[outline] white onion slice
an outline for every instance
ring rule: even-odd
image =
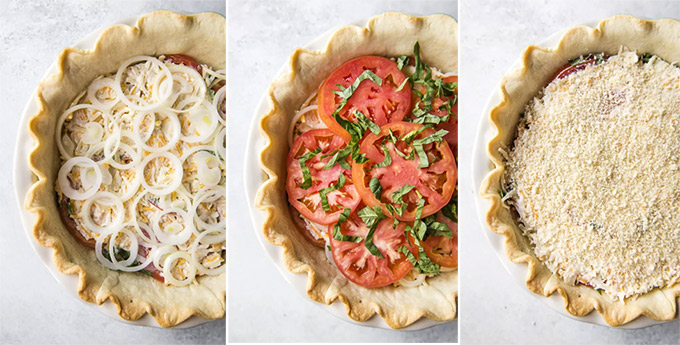
[[[194,266],[200,274],[212,275],[216,275],[226,271],[226,260],[219,266],[215,268],[205,268],[199,260],[197,256],[198,247],[200,243],[211,244],[222,242],[226,240],[226,229],[214,229],[212,230],[208,230],[203,232],[195,238],[189,250],[191,254],[192,260]]]
[[[215,94],[212,103],[219,116],[218,115],[218,120],[224,125],[226,125],[226,115],[225,111],[226,105],[226,86],[222,86]]]
[[[215,151],[218,155],[221,161],[222,168],[225,167],[226,161],[226,146],[227,142],[226,133],[226,126],[216,135],[213,141],[213,146]]]
[[[139,142],[144,150],[151,152],[160,152],[167,151],[173,147],[177,143],[181,136],[181,125],[176,114],[168,112],[156,111],[158,112],[149,113],[135,116],[133,123],[133,138],[135,142]],[[159,114],[169,119],[172,130],[172,137],[168,138],[167,143],[160,147],[151,146],[146,143],[150,138],[151,134],[142,136],[141,129],[141,122],[149,115],[154,115],[153,126],[149,131],[149,133],[153,133],[156,125],[156,114]]]
[[[67,160],[74,156],[64,148],[62,140],[63,140],[62,136],[63,126],[65,121],[68,116],[75,112],[79,110],[84,110],[88,109],[94,112],[98,112],[102,113],[105,119],[110,117],[105,111],[92,105],[86,104],[78,104],[68,109],[62,114],[58,120],[56,129],[57,131],[56,135],[57,147],[61,155]]]
[[[422,285],[425,280],[426,276],[425,274],[417,273],[416,278],[412,280],[408,277],[408,273],[405,277],[398,281],[400,285],[407,287],[417,287],[421,285]]]
[[[145,188],[155,194],[160,195],[164,195],[175,191],[181,183],[183,175],[183,168],[181,163],[176,156],[168,152],[162,153],[153,153],[147,156],[137,168],[137,172],[141,177],[141,182],[144,187]],[[147,180],[145,174],[145,168],[151,161],[158,158],[165,158],[170,162],[174,169],[171,176],[171,183],[163,186],[150,185]]]
[[[114,91],[115,80],[110,77],[102,77],[104,78],[97,79],[92,82],[88,88],[87,94],[86,96],[88,101],[93,104],[93,105],[102,109],[109,110],[119,102],[117,98],[100,100],[100,98],[96,94],[104,88],[109,88]],[[114,93],[115,96],[115,90]]]
[[[81,217],[85,226],[92,232],[100,234],[104,232],[105,230],[118,228],[123,222],[125,215],[125,211],[121,199],[115,195],[109,192],[96,192],[93,197],[87,199],[84,203],[81,209]],[[117,212],[117,216],[111,221],[111,224],[105,226],[101,226],[92,221],[90,208],[92,207],[92,204],[100,200],[102,201],[97,203],[106,206],[113,206]]]
[[[175,246],[169,245],[162,245],[152,249],[150,257],[152,258],[153,265],[160,271],[163,271],[164,267],[163,265],[167,256],[177,251]]]
[[[151,64],[160,68],[162,74],[164,74],[167,80],[172,80],[172,74],[166,65],[156,58],[149,56],[136,56],[125,61],[119,68],[114,79],[115,81],[113,87],[119,99],[131,108],[138,111],[151,111],[165,104],[171,96],[172,92],[172,88],[167,89],[157,98],[155,98],[156,103],[147,103],[144,105],[135,104],[128,96],[123,93],[121,86],[123,72],[131,65],[144,62],[150,62]],[[160,86],[157,83],[153,89],[157,90],[161,90]],[[161,82],[162,82],[161,78],[155,78]]]
[[[84,127],[85,131],[81,138],[84,143],[91,145],[101,141],[101,139],[104,133],[104,129],[99,123],[95,122],[88,122]]]
[[[185,243],[189,240],[193,231],[193,225],[191,222],[191,218],[187,212],[178,208],[170,208],[154,214],[152,221],[152,228],[156,237],[161,242],[166,244],[177,245]],[[176,214],[182,218],[183,227],[180,231],[173,233],[169,233],[160,228],[160,224],[159,224],[163,216],[173,213]],[[179,226],[181,224],[173,223],[169,225]]]
[[[226,229],[226,221],[225,217],[221,217],[219,223],[209,224],[202,220],[198,215],[197,208],[201,203],[206,202],[212,202],[216,201],[221,198],[226,198],[226,192],[224,188],[207,187],[201,190],[196,193],[196,197],[193,204],[191,208],[191,214],[199,228],[206,229]]]
[[[182,132],[179,139],[189,143],[201,143],[207,141],[215,131],[219,123],[216,109],[205,101],[203,101],[199,107],[193,111],[187,120],[191,122],[186,129],[189,134],[185,136]],[[181,124],[183,129],[185,127]]]
[[[98,165],[92,159],[85,157],[73,157],[65,162],[60,169],[58,173],[58,182],[62,192],[65,195],[70,199],[75,200],[84,200],[94,195],[98,190],[102,181],[102,175]],[[78,191],[72,188],[67,176],[71,171],[73,167],[78,166],[82,167],[83,165],[89,167],[90,170],[83,169],[85,173],[90,173],[91,170],[95,175],[95,179],[91,186],[83,192]],[[81,177],[81,185],[83,180]]]
[[[167,256],[164,261],[163,270],[165,281],[173,285],[178,286],[185,286],[193,282],[195,277],[196,272],[196,268],[191,264],[187,265],[189,272],[188,276],[183,280],[177,280],[172,273],[172,263],[180,259],[184,259],[190,264],[192,260],[191,257],[188,253],[184,252],[178,251]]]

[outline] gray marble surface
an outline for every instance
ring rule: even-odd
[[[272,0],[268,1],[229,1],[229,9],[229,111],[229,161],[234,169],[230,170],[229,189],[230,201],[229,248],[229,340],[235,342],[292,342],[455,342],[457,338],[456,322],[420,331],[398,331],[368,328],[343,322],[318,306],[287,283],[263,250],[257,238],[248,214],[248,206],[244,201],[243,177],[240,168],[244,159],[244,143],[256,105],[281,66],[286,62],[294,49],[304,45],[319,35],[333,28],[391,10],[420,15],[444,12],[456,16],[457,10],[456,1],[332,1]]]
[[[637,330],[627,330],[589,324],[570,319],[551,309],[528,291],[526,287],[518,285],[505,270],[483,233],[489,230],[478,223],[474,207],[474,197],[471,187],[471,152],[478,125],[484,116],[481,112],[487,99],[496,89],[501,78],[528,45],[538,43],[553,33],[565,28],[591,21],[597,21],[616,14],[628,14],[649,18],[680,17],[680,1],[512,1],[508,0],[478,1],[463,1],[460,8],[461,42],[460,59],[461,63],[460,122],[460,158],[459,185],[461,189],[460,204],[460,263],[461,267],[460,316],[461,343],[471,343],[604,344],[680,344],[680,322],[673,322]]]
[[[120,20],[138,16],[156,9],[166,9],[193,13],[211,11],[226,14],[226,1],[34,1],[2,0],[0,4],[0,65],[0,93],[2,106],[0,112],[0,146],[4,148],[0,153],[0,219],[4,220],[0,232],[0,344],[179,344],[198,343],[222,344],[226,343],[226,323],[224,319],[186,330],[168,330],[123,324],[106,316],[78,300],[57,283],[34,252],[21,225],[12,184],[12,161],[17,131],[27,130],[18,127],[20,114],[42,76],[61,50],[78,41],[93,30]]]

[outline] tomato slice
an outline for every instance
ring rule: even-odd
[[[347,143],[328,129],[323,128],[307,131],[298,137],[293,144],[288,156],[287,179],[287,191],[290,204],[308,219],[314,222],[325,225],[336,223],[345,207],[355,210],[361,199],[353,184],[351,169],[345,169],[338,164],[327,170],[322,169],[331,158],[331,154],[336,150],[343,149]],[[317,149],[321,149],[319,153],[307,160],[304,164],[308,167],[311,178],[311,185],[308,189],[302,188],[304,181],[303,171],[299,159],[308,153]],[[325,188],[329,188],[337,183],[342,173],[345,177],[345,184],[337,190],[329,192],[326,196],[329,206],[329,210],[323,210],[320,191]]]
[[[431,236],[421,243],[424,250],[428,257],[435,263],[441,266],[451,268],[458,268],[458,243],[457,239],[458,235],[457,230],[457,223],[445,216],[440,212],[438,212],[435,217],[436,221],[446,224],[452,232],[452,238],[448,238],[444,236]]]
[[[364,243],[369,230],[363,221],[353,212],[345,222],[340,225],[340,232],[344,235],[362,237],[361,243],[342,241],[333,238],[334,225],[329,226],[330,245],[333,258],[336,265],[344,276],[351,281],[359,285],[371,288],[389,285],[403,278],[413,266],[404,254],[399,251],[400,246],[405,245],[417,258],[418,248],[407,241],[404,231],[405,224],[401,223],[394,229],[392,219],[386,218],[378,224],[372,238],[374,243],[384,258],[373,255],[366,247]]]
[[[552,80],[561,79],[566,77],[578,71],[582,70],[591,65],[597,63],[598,59],[594,57],[591,58],[573,65],[570,63],[565,65],[553,78]],[[604,55],[605,60],[608,56]]]
[[[339,90],[338,84],[345,88],[352,84],[366,70],[370,70],[383,80],[381,86],[369,80],[362,81],[341,110],[339,114],[342,118],[354,122],[358,121],[353,114],[355,110],[361,112],[379,126],[389,123],[402,120],[410,110],[411,87],[409,83],[404,84],[401,90],[397,90],[407,78],[397,67],[396,63],[386,58],[375,56],[364,56],[346,62],[334,71],[325,81],[320,88],[318,94],[318,111],[321,119],[332,131],[348,141],[350,140],[350,134],[336,122],[332,115],[342,100],[340,96],[332,92]]]
[[[200,65],[192,58],[185,55],[177,54],[169,54],[165,56],[165,60],[173,63],[183,65],[195,69],[198,73],[202,75],[202,69]]]
[[[428,158],[429,166],[425,168],[420,168],[420,161],[413,145],[401,140],[397,140],[396,144],[389,140],[390,130],[397,139],[413,131],[422,129],[423,125],[406,122],[395,122],[382,127],[379,136],[371,133],[365,137],[360,146],[360,152],[365,154],[368,159],[367,163],[359,164],[353,163],[352,172],[356,188],[364,202],[371,207],[380,206],[386,215],[392,214],[385,204],[389,204],[396,208],[401,208],[402,203],[395,202],[395,193],[407,185],[414,187],[400,198],[406,206],[402,214],[394,213],[395,218],[402,221],[412,221],[416,220],[417,204],[420,198],[416,192],[420,193],[425,202],[421,218],[435,213],[448,203],[456,187],[457,175],[457,167],[453,154],[445,141],[423,145],[424,150]],[[382,189],[380,201],[371,190],[370,185],[371,178],[377,178]],[[413,140],[422,139],[436,132],[430,128],[425,128]],[[389,153],[391,164],[381,167],[375,165],[385,161],[384,147]],[[410,158],[403,158],[396,150],[405,155]]]

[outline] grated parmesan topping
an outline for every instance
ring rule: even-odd
[[[535,247],[536,256],[552,271],[571,284],[582,283],[605,292],[615,301],[645,293],[657,287],[671,286],[680,280],[680,69],[656,57],[644,64],[635,52],[622,52],[601,63],[553,81],[527,105],[524,117],[520,122],[514,146],[509,154],[505,176],[508,203],[514,206],[519,215],[520,227]]]

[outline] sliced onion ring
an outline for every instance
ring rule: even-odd
[[[102,181],[102,174],[96,162],[89,158],[85,157],[73,157],[65,162],[60,169],[58,173],[58,182],[61,189],[62,193],[72,200],[84,200],[94,195],[100,188]],[[95,180],[91,188],[85,190],[84,192],[80,192],[72,188],[68,179],[68,175],[74,166],[82,166],[84,165],[89,167],[95,172]]]

